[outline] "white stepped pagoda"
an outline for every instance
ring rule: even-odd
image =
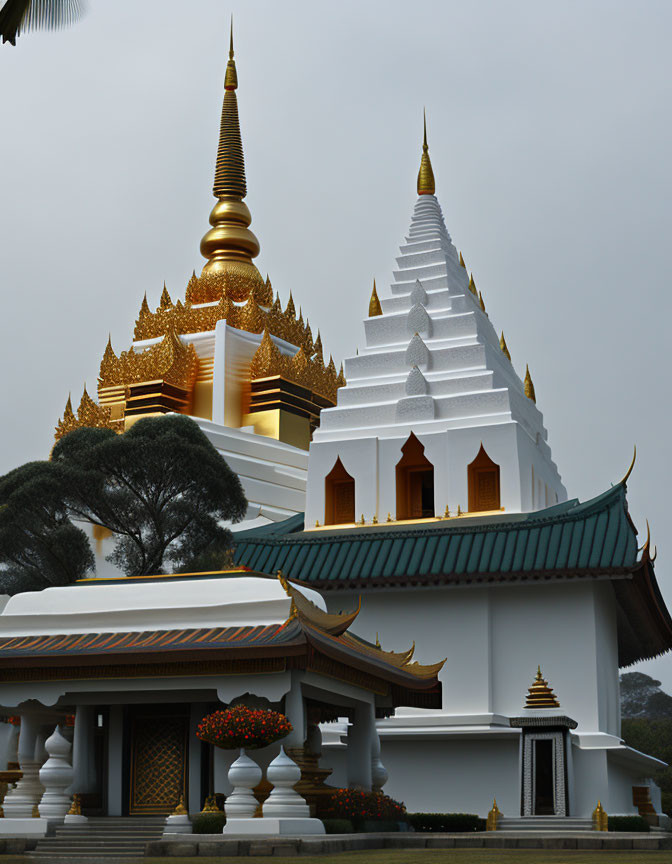
[[[360,354],[345,361],[347,385],[339,389],[337,407],[324,409],[310,449],[306,525],[341,524],[450,515],[500,510],[515,512],[533,511],[565,500],[567,496],[547,442],[547,434],[528,370],[524,383],[513,369],[505,339],[497,336],[480,295],[448,233],[435,189],[425,129],[417,200],[388,297],[379,300],[375,283],[365,324],[366,346]]]

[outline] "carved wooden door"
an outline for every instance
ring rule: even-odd
[[[131,732],[131,783],[129,809],[131,814],[168,814],[173,812],[181,796],[186,794],[188,718],[183,716],[161,715],[137,715],[132,719]]]

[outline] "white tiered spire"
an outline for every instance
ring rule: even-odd
[[[476,458],[482,442],[490,458],[500,466],[502,505],[508,511],[539,509],[567,497],[548,447],[542,415],[529,397],[505,352],[447,230],[439,202],[433,193],[434,180],[425,139],[422,165],[418,179],[418,198],[387,297],[380,291],[380,306],[373,304],[365,321],[366,348],[345,362],[347,386],[338,389],[338,407],[322,411],[320,428],[315,432],[310,456],[307,525],[322,520],[324,479],[338,455],[356,483],[356,512],[381,516],[377,511],[394,512],[394,473],[402,445],[412,432],[420,439],[435,470],[436,513],[449,503],[451,510],[467,506],[467,466]],[[374,442],[377,453],[373,468],[362,465],[363,476],[357,477],[361,453]],[[378,477],[364,476],[375,468]]]

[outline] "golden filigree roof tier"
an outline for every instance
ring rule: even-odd
[[[71,398],[68,397],[62,418],[60,418],[55,429],[55,440],[59,440],[74,429],[86,427],[116,429],[111,419],[111,413],[108,407],[97,405],[89,395],[85,386],[76,416],[73,410]]]
[[[295,355],[289,356],[282,353],[270,337],[268,330],[264,330],[262,341],[253,358],[250,368],[251,379],[256,379],[279,376],[308,388],[334,402],[336,401],[336,391],[341,384],[342,370],[337,374],[332,357],[326,366],[321,358],[316,355],[310,358],[301,346]]]
[[[244,159],[236,93],[238,79],[233,50],[233,29],[231,24],[230,48],[225,79],[225,91],[222,109],[213,193],[217,201],[209,217],[211,227],[200,243],[201,254],[207,259],[202,274],[220,277],[222,287],[220,296],[225,293],[231,300],[244,301],[256,290],[263,290],[264,280],[251,260],[259,254],[260,248],[257,238],[249,228],[251,217],[249,209],[243,200],[247,193]]]
[[[99,388],[123,385],[160,379],[181,388],[187,389],[192,385],[197,371],[198,361],[193,345],[185,345],[172,329],[159,343],[141,351],[135,351],[133,347],[123,352],[117,357],[109,340],[101,363],[99,375]]]
[[[435,195],[435,181],[431,162],[428,151],[426,124],[426,117],[423,111],[423,123],[424,127],[423,142],[423,148],[420,167],[417,180],[417,191],[418,195],[428,194]]]
[[[221,295],[218,301],[202,301],[194,302],[187,299],[197,291],[196,285],[203,280],[192,276],[189,283],[185,302],[178,300],[173,304],[166,292],[159,307],[153,313],[144,297],[135,327],[134,339],[138,341],[160,337],[172,331],[179,334],[213,331],[218,320],[226,319],[230,326],[256,333],[267,330],[273,335],[303,349],[308,356],[322,353],[320,336],[313,342],[310,324],[297,318],[294,304],[291,294],[284,310],[278,297],[268,305],[259,303],[254,292],[243,305],[235,302],[225,295]],[[263,300],[268,300],[272,292],[271,284],[268,280],[264,285]]]
[[[540,667],[538,667],[534,682],[529,688],[525,704],[525,708],[530,709],[560,708],[560,704],[556,696],[546,680],[542,676]]]

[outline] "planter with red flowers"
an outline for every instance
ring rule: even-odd
[[[247,819],[253,817],[258,804],[251,790],[260,782],[262,775],[261,768],[247,755],[246,750],[261,749],[287,736],[294,728],[284,714],[266,709],[251,709],[241,705],[216,711],[204,717],[198,727],[197,734],[200,739],[222,749],[240,749],[240,755],[232,764],[228,773],[228,778],[233,790],[224,803],[227,819]]]

